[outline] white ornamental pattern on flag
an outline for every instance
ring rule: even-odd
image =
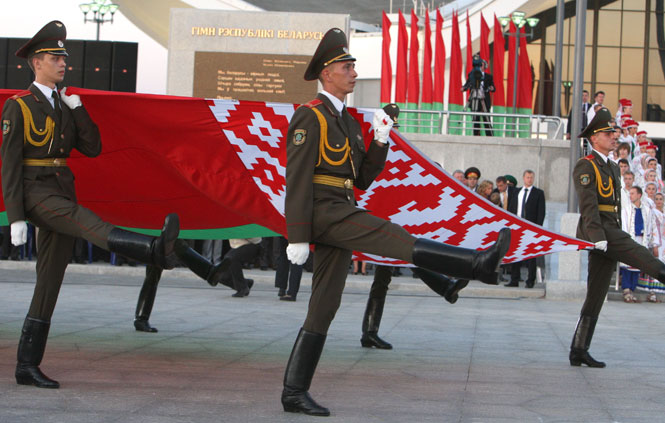
[[[582,249],[591,246],[587,242],[554,233],[515,216],[471,192],[421,153],[399,133],[393,129],[391,133],[391,145],[384,170],[366,192],[357,190],[358,206],[403,226],[413,235],[467,248],[485,249],[494,242],[500,228],[509,227],[513,230],[511,247],[504,260],[505,264],[556,252]],[[280,214],[284,214],[286,150],[285,139],[289,121],[297,107],[291,104],[214,100],[209,100],[209,105],[223,132],[259,189],[269,198],[271,204]],[[366,144],[372,140],[371,120],[375,109],[349,109],[350,113],[362,124]],[[355,252],[354,256],[360,260],[389,265],[406,265],[402,261]]]

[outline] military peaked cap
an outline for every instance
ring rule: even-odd
[[[68,56],[67,52],[64,46],[64,42],[66,39],[66,29],[64,24],[59,21],[52,21],[47,24],[34,35],[29,41],[16,51],[15,56],[22,58],[29,58],[34,55],[42,52],[57,55]]]
[[[480,178],[481,174],[480,170],[478,168],[474,167],[470,167],[464,172],[465,178],[469,179],[468,178],[475,175],[476,178]]]
[[[614,132],[616,127],[612,116],[610,112],[606,107],[601,107],[596,113],[592,120],[582,132],[582,133],[577,136],[580,138],[589,138],[593,135],[600,132]]]
[[[332,28],[324,35],[307,68],[304,75],[304,79],[309,81],[318,79],[320,73],[325,67],[333,63],[343,61],[355,61],[356,59],[349,54],[347,39],[345,34],[340,28]]]

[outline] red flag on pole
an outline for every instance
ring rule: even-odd
[[[431,110],[432,108],[433,91],[432,70],[432,56],[431,31],[429,13],[428,9],[425,10],[425,27],[423,67],[421,103],[420,108],[424,110]],[[432,129],[434,126],[438,127],[438,119],[434,120],[432,114],[422,114],[421,112],[420,117],[421,125],[420,132],[425,133],[433,133]]]
[[[410,42],[409,53],[408,76],[407,107],[413,109],[417,108],[420,88],[419,69],[418,54],[419,50],[418,31],[418,19],[413,8],[411,14]]]
[[[496,89],[492,96],[493,102],[493,113],[506,113],[506,107],[504,85],[504,65],[505,47],[504,38],[499,21],[494,14],[494,27],[493,31],[494,35],[493,62],[493,67],[492,71],[495,88]],[[494,136],[502,136],[504,127],[504,117],[494,117],[493,121],[494,125]]]
[[[504,110],[500,111],[497,110],[498,113],[504,113],[506,103],[505,101],[504,82],[504,66],[505,48],[504,37],[501,28],[501,26],[495,14],[494,17],[494,33],[493,66],[492,73],[496,90],[493,95],[493,103],[494,107],[502,107]]]
[[[484,60],[489,64],[490,60],[489,39],[489,34],[490,32],[489,27],[483,16],[481,11],[480,20],[480,25],[481,29],[480,34],[480,57]]]
[[[385,104],[390,103],[391,99],[392,77],[392,68],[390,56],[390,48],[391,40],[389,31],[391,26],[391,24],[384,10],[382,13],[382,57],[381,80],[381,84],[380,103]]]
[[[473,60],[473,51],[471,31],[469,16],[467,9],[466,16],[466,42],[467,40],[466,49],[466,74],[468,75],[473,68],[472,62]]]
[[[520,40],[519,59],[519,73],[518,78],[517,109],[518,113],[529,115],[532,111],[532,94],[533,90],[532,77],[532,71],[527,51],[527,38],[523,36]],[[530,138],[529,118],[519,118],[520,123],[519,128],[519,138]],[[527,32],[524,27],[519,30],[522,35]]]
[[[530,113],[532,106],[532,92],[533,88],[531,67],[527,50],[527,37],[522,37],[520,41],[519,62],[518,89],[518,94],[517,103],[518,109],[523,109],[521,113]],[[524,27],[520,29],[520,34],[525,34],[526,32]]]
[[[508,78],[507,82],[506,105],[508,107],[514,107],[515,104],[513,98],[514,85],[515,69],[514,62],[515,64],[516,44],[516,35],[511,35],[513,36],[509,36],[508,63]],[[513,34],[517,34],[516,28],[514,24],[511,19],[509,26],[509,33]]]
[[[431,33],[429,14],[428,10],[426,8],[425,17],[425,27],[423,69],[421,104],[423,109],[431,109],[431,105],[433,97],[432,82],[432,56]]]
[[[453,12],[453,17],[451,43],[451,59],[449,77],[449,102],[448,109],[451,111],[461,111],[463,108],[463,98],[461,88],[462,58],[461,54],[459,26],[457,13]],[[461,115],[452,115],[449,119],[449,133],[454,134],[461,134]]]
[[[442,110],[443,106],[445,79],[444,80],[445,71],[446,53],[442,35],[443,18],[442,17],[439,9],[437,9],[436,14],[435,52],[434,81],[434,89],[433,100],[435,104],[435,108],[438,110]]]
[[[399,104],[402,108],[406,103],[407,83],[407,65],[408,43],[408,37],[405,20],[401,10],[399,10],[398,29],[398,36],[396,80],[395,102]]]

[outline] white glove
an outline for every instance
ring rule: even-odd
[[[383,109],[379,109],[374,113],[373,120],[373,126],[375,133],[374,138],[381,143],[386,144],[388,140],[391,129],[392,129],[393,123],[392,119],[389,117]]]
[[[11,224],[11,243],[15,246],[19,246],[24,244],[27,242],[27,238],[28,230],[27,225],[25,221],[16,221]]]
[[[60,93],[62,101],[72,110],[80,106],[82,106],[82,103],[80,99],[80,96],[75,94],[71,95],[66,95],[66,91],[67,87],[66,87],[62,89]]]
[[[594,248],[601,251],[606,252],[607,250],[608,243],[605,239],[604,241],[599,241],[594,244]]]
[[[294,264],[298,265],[302,265],[306,262],[309,255],[309,243],[289,243],[286,250],[287,258]]]

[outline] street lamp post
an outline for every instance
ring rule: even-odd
[[[96,23],[97,27],[96,32],[96,40],[99,41],[100,37],[100,26],[105,23],[113,23],[113,17],[119,6],[109,0],[94,0],[90,3],[79,4],[79,8],[84,13],[84,23],[91,22]],[[87,16],[91,11],[93,14],[92,18],[88,18]]]
[[[514,61],[513,99],[513,113],[517,114],[517,92],[518,76],[519,62],[518,60],[520,44],[520,38],[533,36],[533,28],[538,24],[539,20],[538,18],[525,18],[526,14],[520,11],[514,11],[509,18],[506,16],[497,18],[504,29],[504,35],[516,37],[516,45]],[[529,32],[524,34],[519,31],[526,23],[529,27]],[[516,32],[509,32],[509,24],[512,21],[516,28]]]

